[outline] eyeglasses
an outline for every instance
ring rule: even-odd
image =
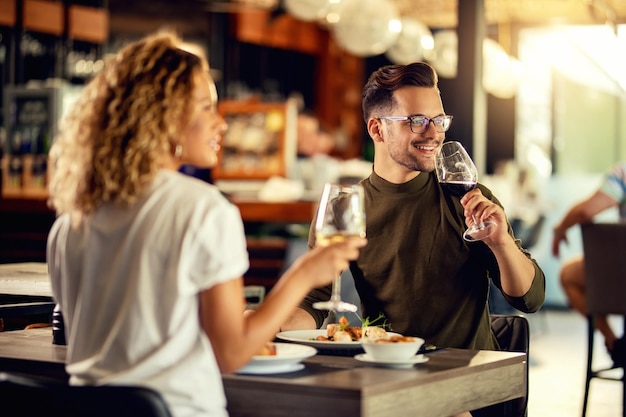
[[[445,115],[437,116],[433,118],[429,118],[425,116],[418,115],[414,116],[379,116],[378,119],[395,120],[397,121],[408,120],[410,128],[413,133],[419,134],[423,133],[428,129],[431,122],[434,124],[436,131],[442,133],[447,131],[450,127],[453,116],[451,115]]]

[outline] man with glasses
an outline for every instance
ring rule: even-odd
[[[373,319],[383,313],[394,332],[422,337],[429,343],[437,346],[476,349],[497,349],[497,342],[491,330],[487,302],[491,279],[512,306],[525,313],[535,312],[542,306],[545,296],[545,277],[537,263],[514,237],[503,209],[490,190],[481,184],[460,198],[445,192],[438,182],[434,170],[434,157],[444,140],[453,118],[445,113],[437,84],[438,78],[433,68],[425,63],[413,63],[408,65],[393,65],[382,67],[372,74],[364,87],[362,97],[363,116],[375,150],[373,173],[361,182],[365,188],[367,244],[350,268],[361,301],[362,315]],[[311,303],[329,298],[331,289],[327,287],[315,290],[303,302],[283,329],[320,328],[328,312],[314,309]],[[462,237],[464,231],[472,222],[472,214],[478,221],[490,219],[498,224],[496,231],[481,242],[465,242]],[[309,245],[314,245],[314,236],[310,236]]]

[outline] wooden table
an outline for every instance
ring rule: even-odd
[[[0,264],[0,320],[12,318],[21,318],[39,316],[49,316],[53,311],[55,304],[52,297],[52,291],[46,263],[31,262],[33,263],[22,263]]]
[[[373,367],[349,357],[317,355],[303,361],[305,369],[290,374],[274,375],[222,375],[229,408],[230,417],[253,416],[257,417],[354,416],[378,417],[410,415],[414,416],[443,417],[467,410],[479,408],[526,395],[526,354],[520,353],[450,349],[428,353],[429,361],[409,369],[390,369]],[[67,378],[64,367],[65,347],[53,345],[51,329],[33,329],[0,333],[0,371],[19,372]]]
[[[32,262],[26,263],[18,263],[0,264],[0,294],[27,296],[39,296],[52,297],[52,291],[46,263]]]

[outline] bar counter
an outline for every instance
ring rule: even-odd
[[[310,223],[314,213],[317,202],[305,200],[282,202],[266,202],[251,198],[233,197],[228,198],[239,208],[243,222],[273,222],[296,223]],[[16,193],[5,194],[0,200],[0,212],[15,212],[35,214],[42,214],[53,215],[53,211],[48,206],[46,192],[24,192]]]

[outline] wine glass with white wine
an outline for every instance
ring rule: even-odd
[[[461,143],[456,141],[450,141],[443,144],[435,158],[435,168],[438,180],[441,185],[447,192],[460,198],[466,193],[476,187],[478,180],[478,176],[477,169],[473,161]],[[495,222],[491,221],[484,221],[478,222],[476,218],[472,215],[472,225],[464,232],[463,237],[466,241],[472,242],[482,240],[492,234],[497,226]]]
[[[339,242],[354,238],[362,238],[366,235],[365,228],[364,191],[362,185],[344,185],[327,183],[324,187],[320,200],[315,225],[315,231],[316,245],[327,245],[334,242]],[[331,297],[328,301],[314,303],[313,307],[319,309],[340,312],[348,311],[357,312],[357,305],[341,301],[341,274],[333,281]]]

